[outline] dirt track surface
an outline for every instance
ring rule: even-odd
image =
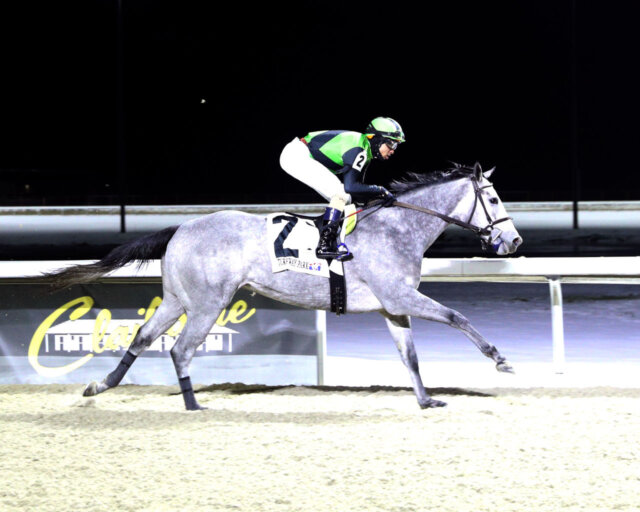
[[[201,388],[196,397],[208,411],[186,412],[176,386],[124,386],[92,398],[82,398],[82,385],[13,385],[0,387],[0,510],[161,511],[427,511],[520,511],[525,510],[604,511],[640,509],[639,389],[594,388],[580,389],[431,389],[430,394],[449,403],[447,408],[420,411],[411,390],[403,388],[323,388],[226,385]]]

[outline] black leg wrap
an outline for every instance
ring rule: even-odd
[[[106,377],[105,382],[109,387],[114,387],[118,385],[121,381],[137,357],[133,354],[131,352],[127,351],[119,363],[117,368]]]
[[[191,377],[187,377],[179,378],[179,382],[185,404],[186,410],[197,410],[201,408],[197,401],[196,401],[190,378]]]
[[[507,359],[506,358],[500,355],[496,347],[493,347],[487,356],[488,357],[495,360],[497,364],[498,364],[505,361]]]
[[[179,379],[179,382],[182,393],[191,392],[193,392],[191,381],[189,376],[182,378]]]

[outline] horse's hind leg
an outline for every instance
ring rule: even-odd
[[[178,340],[171,350],[171,354],[179,381],[181,390],[185,404],[186,410],[195,410],[204,409],[198,403],[195,397],[189,374],[189,366],[197,348],[201,345],[210,331],[218,316],[223,307],[210,310],[187,311],[187,323]]]
[[[121,381],[137,357],[146,349],[163,333],[176,322],[179,317],[184,311],[181,305],[175,296],[165,290],[163,301],[149,321],[141,327],[130,346],[115,370],[107,375],[105,379],[99,383],[95,382],[90,383],[83,392],[84,396],[92,396],[103,392],[118,385]]]
[[[441,407],[446,405],[446,403],[432,398],[427,394],[420,376],[418,360],[413,340],[410,320],[410,316],[394,316],[384,313],[386,323],[400,353],[403,362],[409,371],[412,384],[416,397],[421,408]]]

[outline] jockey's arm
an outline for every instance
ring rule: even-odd
[[[387,195],[388,191],[383,187],[375,185],[369,185],[362,182],[363,176],[362,172],[351,167],[347,171],[343,173],[343,181],[345,192],[351,196],[356,202],[365,202],[370,199]]]

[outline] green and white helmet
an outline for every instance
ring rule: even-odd
[[[390,139],[399,143],[405,142],[405,135],[400,125],[394,120],[388,117],[378,117],[373,119],[366,129],[365,135],[372,136],[378,135],[386,139]]]

